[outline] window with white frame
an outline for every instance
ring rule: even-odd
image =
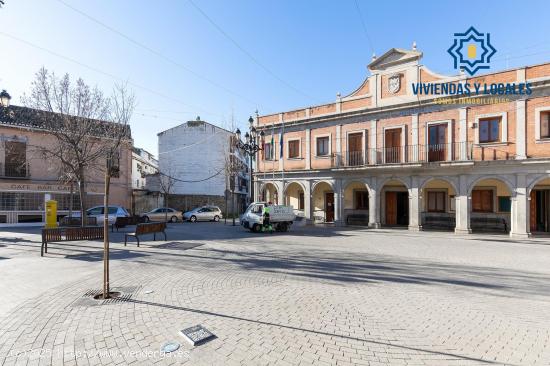
[[[482,143],[501,142],[500,135],[501,117],[492,117],[490,118],[479,119],[479,142]]]
[[[300,158],[300,142],[299,138],[294,140],[289,140],[288,143],[288,158],[291,159],[296,159]]]
[[[502,113],[500,113],[481,115],[477,116],[476,119],[477,130],[475,136],[475,144],[491,144],[508,143],[508,132],[507,112]]]
[[[329,136],[324,136],[320,137],[316,137],[316,156],[328,156],[330,153],[330,140]]]

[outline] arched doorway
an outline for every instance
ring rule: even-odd
[[[305,209],[305,194],[303,186],[299,183],[295,182],[291,182],[286,188],[285,199],[285,204],[293,207],[295,211],[297,210],[303,213]]]
[[[550,233],[550,177],[539,180],[535,185],[534,185],[529,194],[530,201],[529,204],[529,225],[531,233],[535,234],[539,233],[546,234]]]
[[[382,224],[386,226],[409,226],[409,198],[407,186],[403,182],[393,179],[385,182],[381,191],[381,216]]]
[[[330,223],[334,222],[335,218],[334,192],[333,187],[329,183],[325,182],[319,182],[314,186],[313,193],[313,214],[314,222],[321,222]]]
[[[354,181],[346,185],[344,192],[344,201],[343,203],[344,215],[343,219],[346,224],[353,225],[368,225],[369,217],[369,194],[367,185],[364,182]]]
[[[275,185],[271,183],[266,183],[263,188],[262,190],[261,199],[263,202],[267,202],[278,203],[278,193],[277,189]]]
[[[455,198],[457,193],[455,187],[448,181],[444,179],[438,178],[429,180],[422,186],[421,197],[421,224],[423,230],[454,230],[456,225],[455,206]]]
[[[470,226],[473,232],[510,232],[511,222],[511,205],[512,189],[504,180],[497,178],[486,178],[477,181],[471,188],[470,196],[471,200],[470,209]]]

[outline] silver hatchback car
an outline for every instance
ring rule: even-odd
[[[199,207],[187,212],[183,213],[183,220],[187,220],[191,222],[202,221],[213,221],[217,222],[224,217],[219,207],[215,206],[202,206],[204,207]]]

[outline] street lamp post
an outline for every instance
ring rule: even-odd
[[[2,92],[0,92],[0,105],[7,108],[10,104],[11,97],[7,92],[6,90],[2,90]]]
[[[237,142],[235,146],[239,149],[249,157],[250,165],[250,191],[251,202],[254,198],[253,170],[253,160],[258,151],[262,150],[262,147],[258,143],[258,136],[260,139],[264,137],[264,132],[262,131],[258,134],[253,124],[254,120],[251,116],[248,121],[249,123],[249,132],[246,132],[244,141],[241,140],[241,132],[238,128],[235,133]]]

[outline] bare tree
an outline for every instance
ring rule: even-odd
[[[129,150],[132,145],[129,124],[131,118],[136,104],[134,94],[128,91],[125,84],[120,84],[115,86],[111,100],[109,111],[109,126],[104,137],[103,148],[105,163],[104,214],[104,267],[103,298],[110,298],[109,249],[109,234],[108,225],[110,184],[111,177],[117,177],[121,174],[120,169],[120,165],[121,151],[124,144]]]
[[[0,0],[0,9],[4,4],[4,0]]]
[[[29,147],[39,153],[43,159],[57,163],[60,179],[64,183],[76,183],[80,198],[80,209],[83,227],[85,225],[86,197],[87,184],[90,178],[100,172],[104,172],[106,168],[105,163],[124,138],[130,139],[129,129],[124,125],[133,110],[127,102],[134,103],[133,97],[122,103],[120,99],[128,96],[123,86],[115,88],[115,96],[111,99],[107,97],[96,87],[90,87],[80,78],[73,84],[67,74],[60,78],[42,67],[36,74],[30,94],[22,97],[23,104],[35,110],[34,117],[38,122],[38,127],[54,137],[54,143]]]
[[[92,88],[79,78],[73,86],[67,73],[60,79],[54,73],[50,73],[42,67],[37,73],[32,85],[31,94],[22,96],[23,103],[33,111],[33,117],[37,128],[44,130],[46,134],[53,136],[53,143],[31,146],[45,161],[58,162],[60,181],[67,183],[77,183],[80,198],[81,224],[86,226],[86,195],[87,183],[91,177],[103,173],[105,177],[104,196],[104,259],[103,298],[110,298],[109,271],[109,236],[108,225],[110,182],[112,177],[120,176],[120,153],[124,146],[129,149],[132,144],[129,122],[135,107],[135,96],[127,90],[126,85],[116,85],[111,98],[107,97],[96,87]]]

